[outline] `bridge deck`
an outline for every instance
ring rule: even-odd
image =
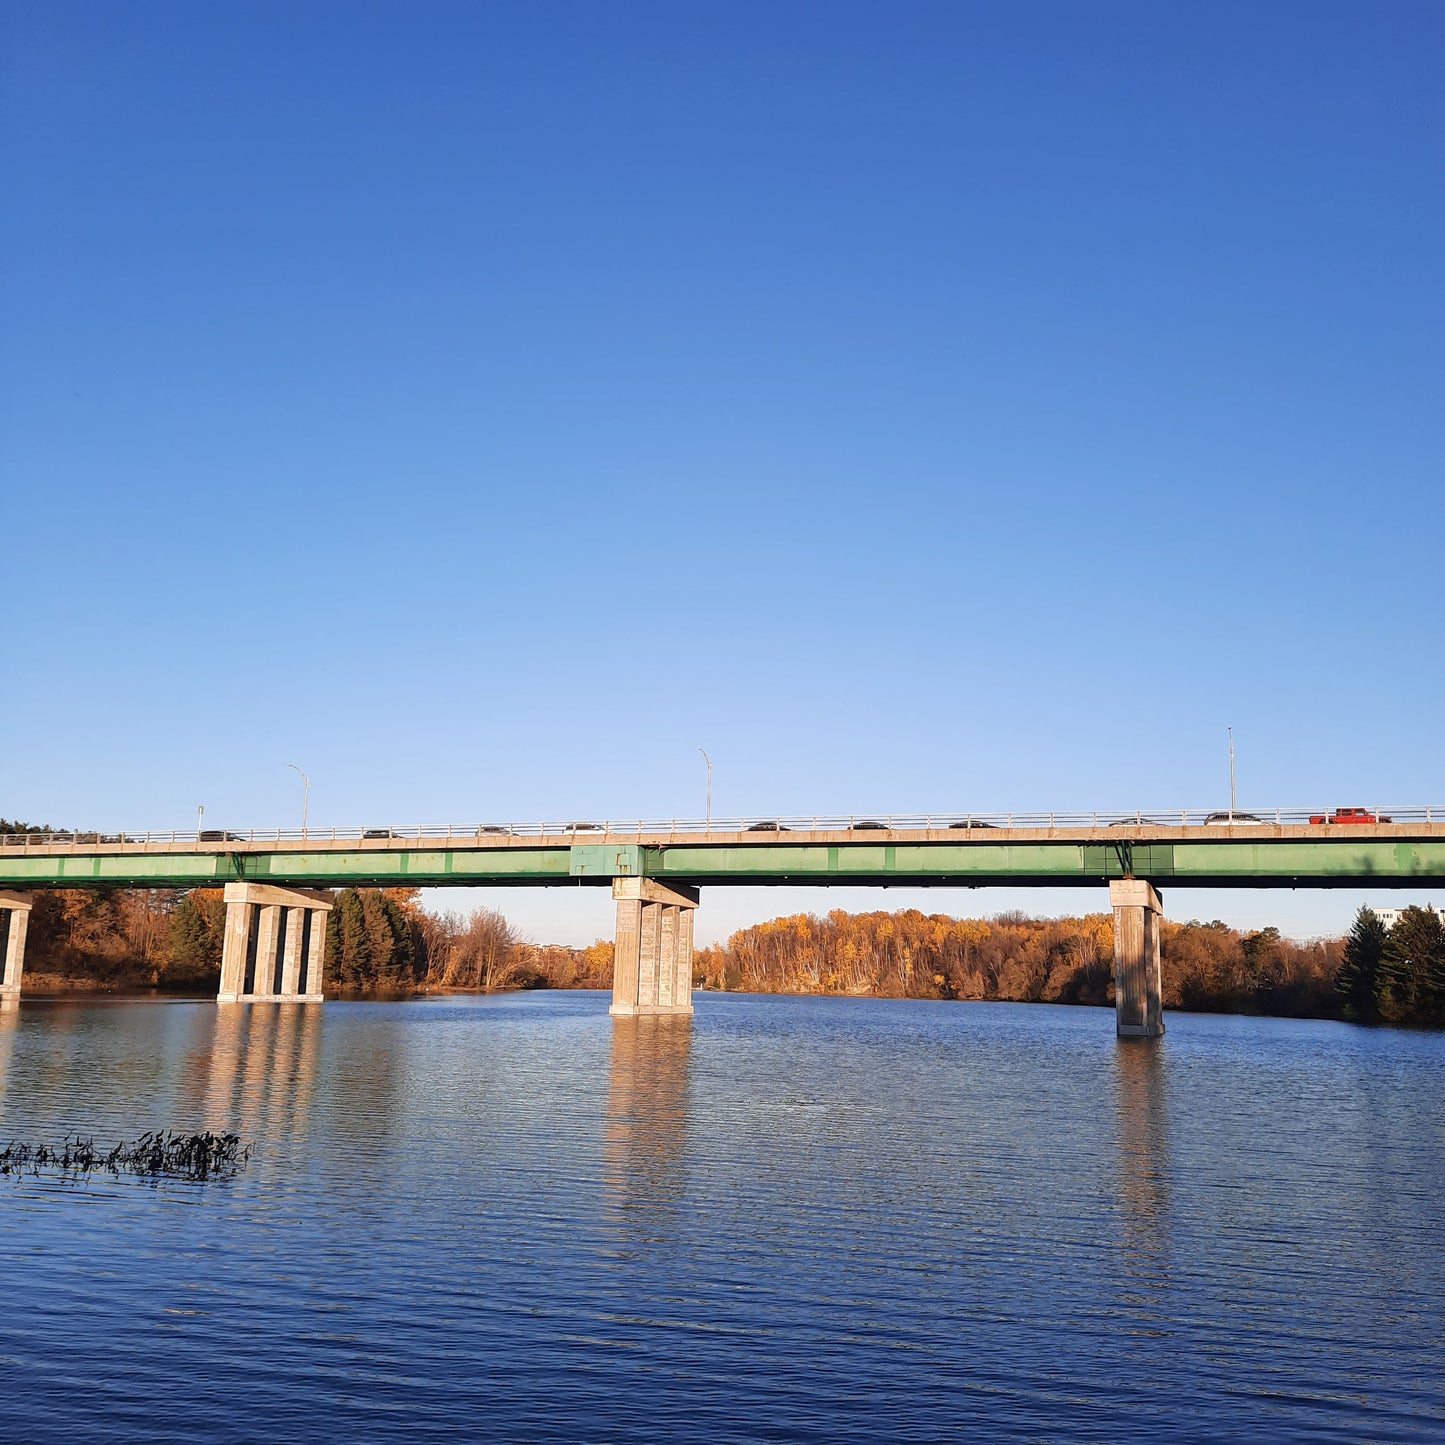
[[[1419,886],[1445,882],[1445,822],[1402,822],[1362,826],[1283,823],[1225,826],[1162,825],[1022,827],[792,828],[770,831],[555,832],[520,835],[489,833],[367,838],[322,836],[231,839],[205,843],[183,837],[84,841],[0,840],[0,888],[214,886],[240,880],[302,886],[426,886],[605,885],[618,876],[644,876],[691,885],[1093,886],[1128,875],[1188,887]]]

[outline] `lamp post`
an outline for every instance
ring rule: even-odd
[[[309,796],[310,778],[300,767],[294,764],[290,764],[287,766],[296,771],[302,776],[305,787],[303,806],[303,815],[302,836],[304,840],[307,835],[309,808]]]
[[[1232,734],[1232,726],[1227,728],[1229,740],[1230,786],[1230,824],[1233,824],[1236,802],[1235,761],[1235,751]]]
[[[712,765],[709,757],[705,750],[699,746],[698,750],[704,758],[707,770],[706,799],[706,817],[705,830],[710,833],[711,801]]]
[[[197,839],[199,841],[203,826],[204,805],[198,805],[197,812]]]

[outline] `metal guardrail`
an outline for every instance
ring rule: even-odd
[[[1337,809],[1284,808],[1239,810],[1157,809],[998,813],[866,814],[717,819],[608,820],[528,823],[289,829],[136,831],[111,833],[61,830],[0,835],[0,849],[61,845],[192,845],[223,850],[226,844],[420,841],[484,844],[492,838],[535,838],[704,837],[753,833],[760,835],[890,831],[919,832],[957,831],[967,833],[1001,829],[1072,830],[1124,827],[1254,827],[1272,825],[1307,825],[1317,820],[1332,821]],[[1445,805],[1370,808],[1368,812],[1378,823],[1445,823]]]

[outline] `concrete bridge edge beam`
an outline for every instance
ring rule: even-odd
[[[1159,896],[1149,880],[1128,878],[1110,881],[1110,899],[1114,917],[1116,1029],[1119,1038],[1156,1037],[1164,1034],[1160,956],[1160,920],[1164,910]]]

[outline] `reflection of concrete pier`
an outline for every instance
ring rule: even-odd
[[[608,1207],[622,1212],[634,1207],[668,1206],[679,1199],[684,1190],[683,1164],[687,1142],[691,1017],[672,1015],[614,1019],[604,1145],[604,1187]]]
[[[1116,1174],[1124,1233],[1124,1246],[1133,1264],[1141,1266],[1162,1256],[1167,1248],[1166,1222],[1170,1203],[1166,1075],[1162,1042],[1127,1040],[1116,1044],[1115,1067],[1119,1167]]]
[[[4,1117],[13,1054],[21,1017],[17,1002],[13,998],[0,1002],[0,1118]]]
[[[317,1083],[322,1021],[321,1012],[295,1007],[273,1009],[219,1010],[215,1012],[214,1032],[204,1067],[204,1113],[207,1127],[217,1132],[233,1131],[261,1137],[291,1131],[303,1133]]]

